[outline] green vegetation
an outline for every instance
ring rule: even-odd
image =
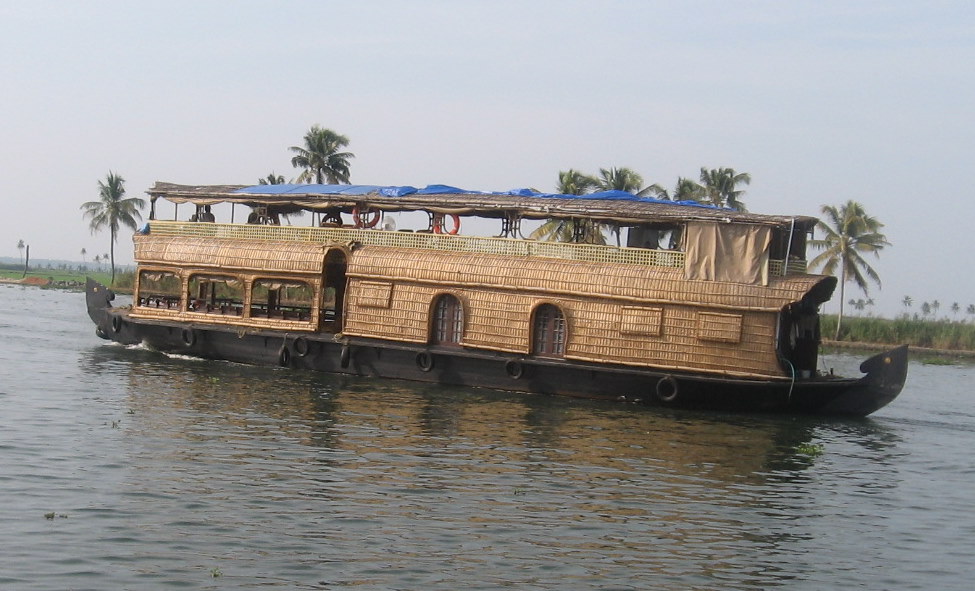
[[[879,286],[881,282],[879,276],[869,264],[864,260],[863,255],[870,252],[879,257],[879,251],[890,244],[879,230],[885,225],[866,213],[862,205],[851,200],[839,207],[824,205],[821,212],[828,218],[817,223],[817,228],[825,234],[824,238],[810,241],[810,246],[824,251],[808,262],[811,269],[822,264],[822,273],[836,276],[837,266],[839,270],[839,312],[835,324],[834,339],[839,340],[843,317],[845,284],[851,280],[866,293],[868,289],[867,277]]]
[[[891,345],[907,344],[916,347],[961,351],[975,351],[975,324],[939,319],[928,319],[903,315],[894,319],[874,317],[850,317],[846,319],[837,340],[845,342],[868,343]],[[838,319],[837,315],[823,315],[822,320],[822,333],[827,334],[836,329]]]
[[[802,455],[812,458],[820,456],[824,453],[824,448],[822,444],[812,443],[804,443],[798,445],[796,448],[796,453]]]
[[[63,264],[56,267],[32,267],[24,276],[23,267],[13,265],[0,264],[0,279],[18,280],[36,278],[47,280],[49,284],[39,286],[45,288],[83,289],[86,276],[106,285],[110,284],[112,277],[110,271],[104,270],[91,269],[84,265],[76,267],[69,267]],[[135,276],[134,271],[121,271],[116,273],[114,289],[121,293],[129,292],[133,289]]]
[[[146,205],[145,200],[138,198],[125,198],[124,179],[119,175],[109,172],[104,182],[99,181],[99,200],[82,203],[83,216],[90,219],[90,229],[93,234],[107,227],[111,237],[110,244],[111,278],[109,285],[115,285],[115,272],[114,247],[117,241],[120,225],[128,227],[135,231],[137,227],[137,220],[141,220],[141,214],[139,210]]]
[[[672,194],[658,184],[643,186],[643,177],[627,167],[599,168],[599,176],[588,175],[573,169],[560,172],[555,191],[560,194],[573,195],[583,195],[598,191],[616,190],[629,192],[642,197],[679,201],[695,201],[746,212],[741,196],[746,192],[737,186],[750,184],[751,178],[748,173],[738,173],[732,168],[700,169],[700,184],[680,176]],[[617,246],[620,242],[619,227],[602,227],[580,220],[552,219],[543,224],[531,234],[531,238],[537,240],[594,244],[605,244],[604,231],[616,233]]]
[[[291,160],[293,167],[304,169],[297,179],[299,183],[306,182],[337,184],[350,182],[349,160],[355,157],[353,153],[339,151],[350,143],[348,138],[331,130],[314,125],[304,137],[304,146],[294,146],[289,149],[296,154]]]

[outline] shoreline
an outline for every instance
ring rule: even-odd
[[[882,352],[896,346],[891,344],[858,342],[854,341],[844,341],[822,340],[821,347],[824,353],[828,353],[830,349],[844,351]],[[909,345],[909,355],[913,358],[926,355],[942,358],[950,358],[970,360],[975,361],[975,351],[967,350],[941,349]]]

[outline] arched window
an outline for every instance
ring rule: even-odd
[[[462,303],[454,296],[447,294],[438,297],[434,307],[433,340],[435,344],[450,344],[459,345],[463,334],[464,317]]]
[[[566,331],[565,317],[559,308],[550,304],[543,304],[535,310],[533,325],[533,344],[532,351],[534,355],[549,357],[563,357],[565,353]]]

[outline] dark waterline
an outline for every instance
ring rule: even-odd
[[[974,562],[975,460],[970,452],[975,410],[968,392],[972,368],[915,365],[899,400],[866,421],[678,412],[633,406],[330,376],[180,358],[108,344],[93,335],[81,295],[0,285],[0,538],[0,588],[7,589],[457,589],[769,589],[968,589],[968,566]],[[839,372],[853,373],[860,359],[837,354],[826,361]]]

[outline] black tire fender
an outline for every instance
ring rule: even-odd
[[[424,372],[428,372],[432,370],[435,364],[433,355],[426,351],[422,351],[417,354],[415,359],[417,367]]]
[[[298,357],[302,358],[308,355],[310,348],[309,341],[304,337],[299,336],[293,340],[293,348],[295,353]]]
[[[679,392],[678,382],[671,375],[667,375],[659,379],[655,388],[656,399],[664,403],[672,403],[677,400]]]
[[[505,373],[511,378],[517,380],[523,377],[525,368],[521,362],[517,360],[508,360],[505,364]]]
[[[195,345],[196,341],[196,331],[191,328],[184,328],[181,332],[181,338],[183,342],[187,347],[191,347]]]
[[[117,334],[121,331],[122,327],[122,321],[121,317],[117,315],[113,315],[111,321],[111,327],[113,332]]]

